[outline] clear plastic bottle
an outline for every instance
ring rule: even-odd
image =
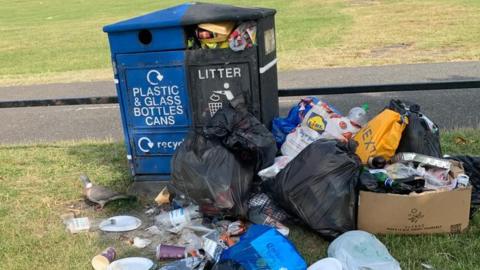
[[[170,228],[185,225],[191,222],[191,220],[197,218],[201,217],[201,213],[199,211],[199,207],[196,205],[190,205],[190,206],[173,210],[172,211],[160,214],[155,217],[155,222]]]
[[[367,112],[369,107],[368,104],[364,104],[360,107],[355,107],[351,109],[349,113],[347,118],[353,123],[362,127],[368,122]]]

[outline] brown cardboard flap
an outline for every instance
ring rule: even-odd
[[[455,233],[463,231],[468,227],[469,219],[471,188],[464,188],[451,191],[435,191],[409,195],[387,194],[361,191],[359,196],[358,223],[358,228],[372,233],[389,234],[420,234],[443,233]]]

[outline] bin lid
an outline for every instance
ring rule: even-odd
[[[260,8],[245,8],[228,5],[204,3],[197,3],[193,2],[180,5],[157,11],[133,18],[105,26],[103,30],[109,33],[143,29],[164,28],[175,26],[193,25],[202,23],[228,21],[254,20],[274,15],[276,11],[274,9]]]

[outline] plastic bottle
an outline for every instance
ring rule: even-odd
[[[386,191],[396,193],[403,194],[407,194],[413,191],[417,191],[422,189],[425,184],[425,180],[420,178],[416,178],[412,176],[402,179],[397,179],[395,180],[389,177],[386,173],[382,172],[376,172],[372,173],[377,180],[379,186],[385,188]]]
[[[376,172],[371,174],[375,176],[379,185],[386,188],[391,188],[398,187],[399,183],[390,178],[386,173],[380,172]]]
[[[368,120],[367,116],[367,112],[369,108],[368,104],[364,104],[360,107],[355,107],[351,109],[348,115],[349,120],[355,124],[360,126],[363,127],[366,123],[367,125]]]
[[[185,225],[189,223],[193,219],[201,217],[201,215],[199,211],[199,207],[196,205],[190,205],[190,206],[183,208],[176,209],[169,212],[163,213],[156,216],[155,219],[156,223],[163,225],[167,227],[175,227]]]

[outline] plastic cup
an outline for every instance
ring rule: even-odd
[[[177,246],[161,244],[157,246],[156,251],[156,256],[157,260],[176,259],[181,259],[185,257],[186,249],[185,247],[181,247]]]
[[[170,203],[170,194],[166,186],[165,189],[164,187],[160,193],[159,193],[155,199],[158,205],[161,205]]]
[[[116,256],[116,250],[112,247],[108,247],[108,248],[104,250],[101,254],[101,255],[105,257],[111,262],[115,260]]]
[[[102,253],[94,257],[91,262],[92,265],[95,270],[105,270],[107,269],[109,264],[114,261],[116,256],[116,252],[114,248],[112,247],[108,247],[110,248],[105,249]]]

